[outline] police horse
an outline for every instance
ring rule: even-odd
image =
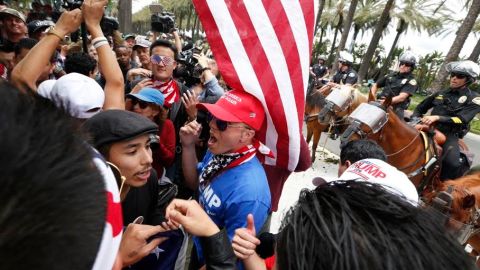
[[[311,159],[313,163],[315,159],[316,151],[322,132],[327,131],[334,137],[340,135],[348,125],[347,116],[361,104],[367,101],[367,97],[361,93],[354,86],[348,86],[334,87],[327,85],[324,85],[314,88],[307,94],[305,109],[305,119],[307,131],[307,136],[306,140],[309,144],[313,136],[312,151]]]
[[[423,195],[424,202],[443,215],[447,228],[454,232],[461,245],[470,244],[472,255],[478,256],[480,251],[480,192],[480,176],[479,172],[453,180],[441,182],[438,177],[440,166],[440,155],[433,136],[420,131],[398,118],[390,106],[391,97],[387,97],[383,104],[373,101],[374,97],[369,95],[369,103],[362,104],[350,115],[351,123],[341,137],[342,143],[352,139],[365,138],[374,140],[385,150],[389,163],[405,173],[417,188],[418,192]]]

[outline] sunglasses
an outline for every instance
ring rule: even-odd
[[[148,107],[149,103],[135,98],[133,99],[132,100],[132,109],[136,105],[138,104],[140,108],[140,109],[144,109]]]
[[[162,64],[165,66],[169,66],[173,65],[175,61],[172,57],[159,55],[155,54],[150,57],[150,59],[152,64],[158,65]]]
[[[400,66],[404,65],[404,66],[408,67],[412,67],[413,65],[409,63],[405,62],[400,62]]]
[[[243,128],[250,129],[246,126],[234,126],[229,122],[221,120],[213,116],[212,114],[208,113],[207,116],[207,120],[209,124],[214,119],[217,126],[217,129],[222,132],[226,130],[228,127],[237,128]]]
[[[452,78],[455,77],[459,79],[465,79],[467,76],[463,74],[455,73],[451,73],[450,75]]]

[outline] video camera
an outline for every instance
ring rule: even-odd
[[[158,14],[152,14],[151,17],[151,29],[156,32],[167,33],[169,33],[171,29],[175,28],[175,15],[170,12],[164,11]]]
[[[101,21],[100,24],[102,31],[103,32],[105,36],[109,36],[113,35],[113,31],[114,31],[119,29],[119,23],[117,19],[113,17],[104,16]],[[83,0],[63,0],[62,4],[61,6],[66,10],[73,10],[82,6],[83,2]],[[78,33],[72,33],[72,41],[76,42],[77,40],[78,42]]]
[[[201,54],[201,47],[195,46],[190,49],[182,51],[178,55],[178,61],[181,66],[177,66],[176,73],[176,77],[180,77],[184,79],[186,85],[191,86],[195,84],[200,82],[201,73],[202,73],[200,65],[198,65],[198,60],[192,56],[195,54]]]

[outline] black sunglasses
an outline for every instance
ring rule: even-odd
[[[463,74],[457,73],[451,73],[450,75],[451,77],[455,77],[459,79],[465,79],[467,76]]]
[[[228,128],[229,122],[224,121],[214,117],[211,113],[208,113],[207,115],[207,119],[208,123],[215,119],[218,130],[222,131],[222,132],[226,130]]]
[[[133,98],[132,101],[132,107],[134,107],[137,103],[141,109],[144,109],[148,107],[149,103],[138,99],[137,98]]]
[[[406,67],[411,67],[414,66],[410,63],[404,62],[400,62],[400,66],[403,65],[408,66]]]

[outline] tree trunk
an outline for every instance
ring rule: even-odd
[[[469,60],[474,61],[472,62],[477,62],[480,55],[480,39],[479,39],[472,52],[468,59]]]
[[[407,26],[406,22],[402,20],[398,23],[400,23],[399,27],[397,29],[397,33],[388,55],[385,61],[380,70],[379,78],[382,78],[389,70],[393,56],[395,48],[396,48],[399,38],[401,35],[405,30]]]
[[[360,31],[360,26],[359,26],[355,24],[354,27],[354,32],[351,44],[350,45],[349,51],[352,55],[353,54],[354,48],[354,46],[356,42],[358,35]]]
[[[119,30],[123,33],[128,33],[132,31],[132,1],[130,0],[119,0],[118,5],[118,9],[119,13],[118,17],[119,21]]]
[[[192,30],[192,41],[195,42],[196,40],[196,32],[198,20],[198,15],[197,17],[195,13],[194,16],[195,16],[194,20],[194,24]]]
[[[323,0],[319,0],[319,9],[316,20],[315,27],[314,36],[317,33],[318,29],[320,26],[320,19],[323,12],[325,1]]]
[[[334,37],[331,46],[330,53],[328,59],[328,63],[331,64],[332,64],[333,57],[335,46],[336,41],[338,33],[338,31],[339,31],[343,21],[343,17],[344,16],[340,15],[339,21],[336,27],[335,28]]]
[[[180,12],[179,17],[178,29],[182,29],[184,16],[185,14],[184,15],[184,11],[183,8]]]
[[[385,6],[381,16],[376,26],[371,40],[367,50],[362,59],[362,62],[358,74],[359,79],[357,80],[361,83],[366,75],[372,58],[374,54],[376,48],[384,30],[388,26],[389,18],[389,14],[394,5],[395,0],[388,0]]]
[[[358,0],[351,0],[349,10],[346,18],[344,21],[343,30],[339,44],[337,49],[337,53],[335,57],[334,63],[338,63],[339,55],[340,51],[344,50],[347,39],[349,34],[353,19],[356,9],[358,2]],[[335,74],[337,70],[338,66],[334,64],[332,67],[332,74]]]
[[[434,92],[440,91],[448,74],[448,73],[445,67],[447,63],[451,62],[456,60],[466,40],[471,31],[480,12],[480,0],[473,0],[467,15],[463,21],[457,32],[456,37],[448,52],[444,62],[441,67],[434,81],[431,86],[431,90]]]
[[[188,13],[187,21],[186,30],[190,30],[192,29],[191,26],[191,19],[193,12],[193,6],[190,6]],[[193,35],[193,30],[192,33]]]

